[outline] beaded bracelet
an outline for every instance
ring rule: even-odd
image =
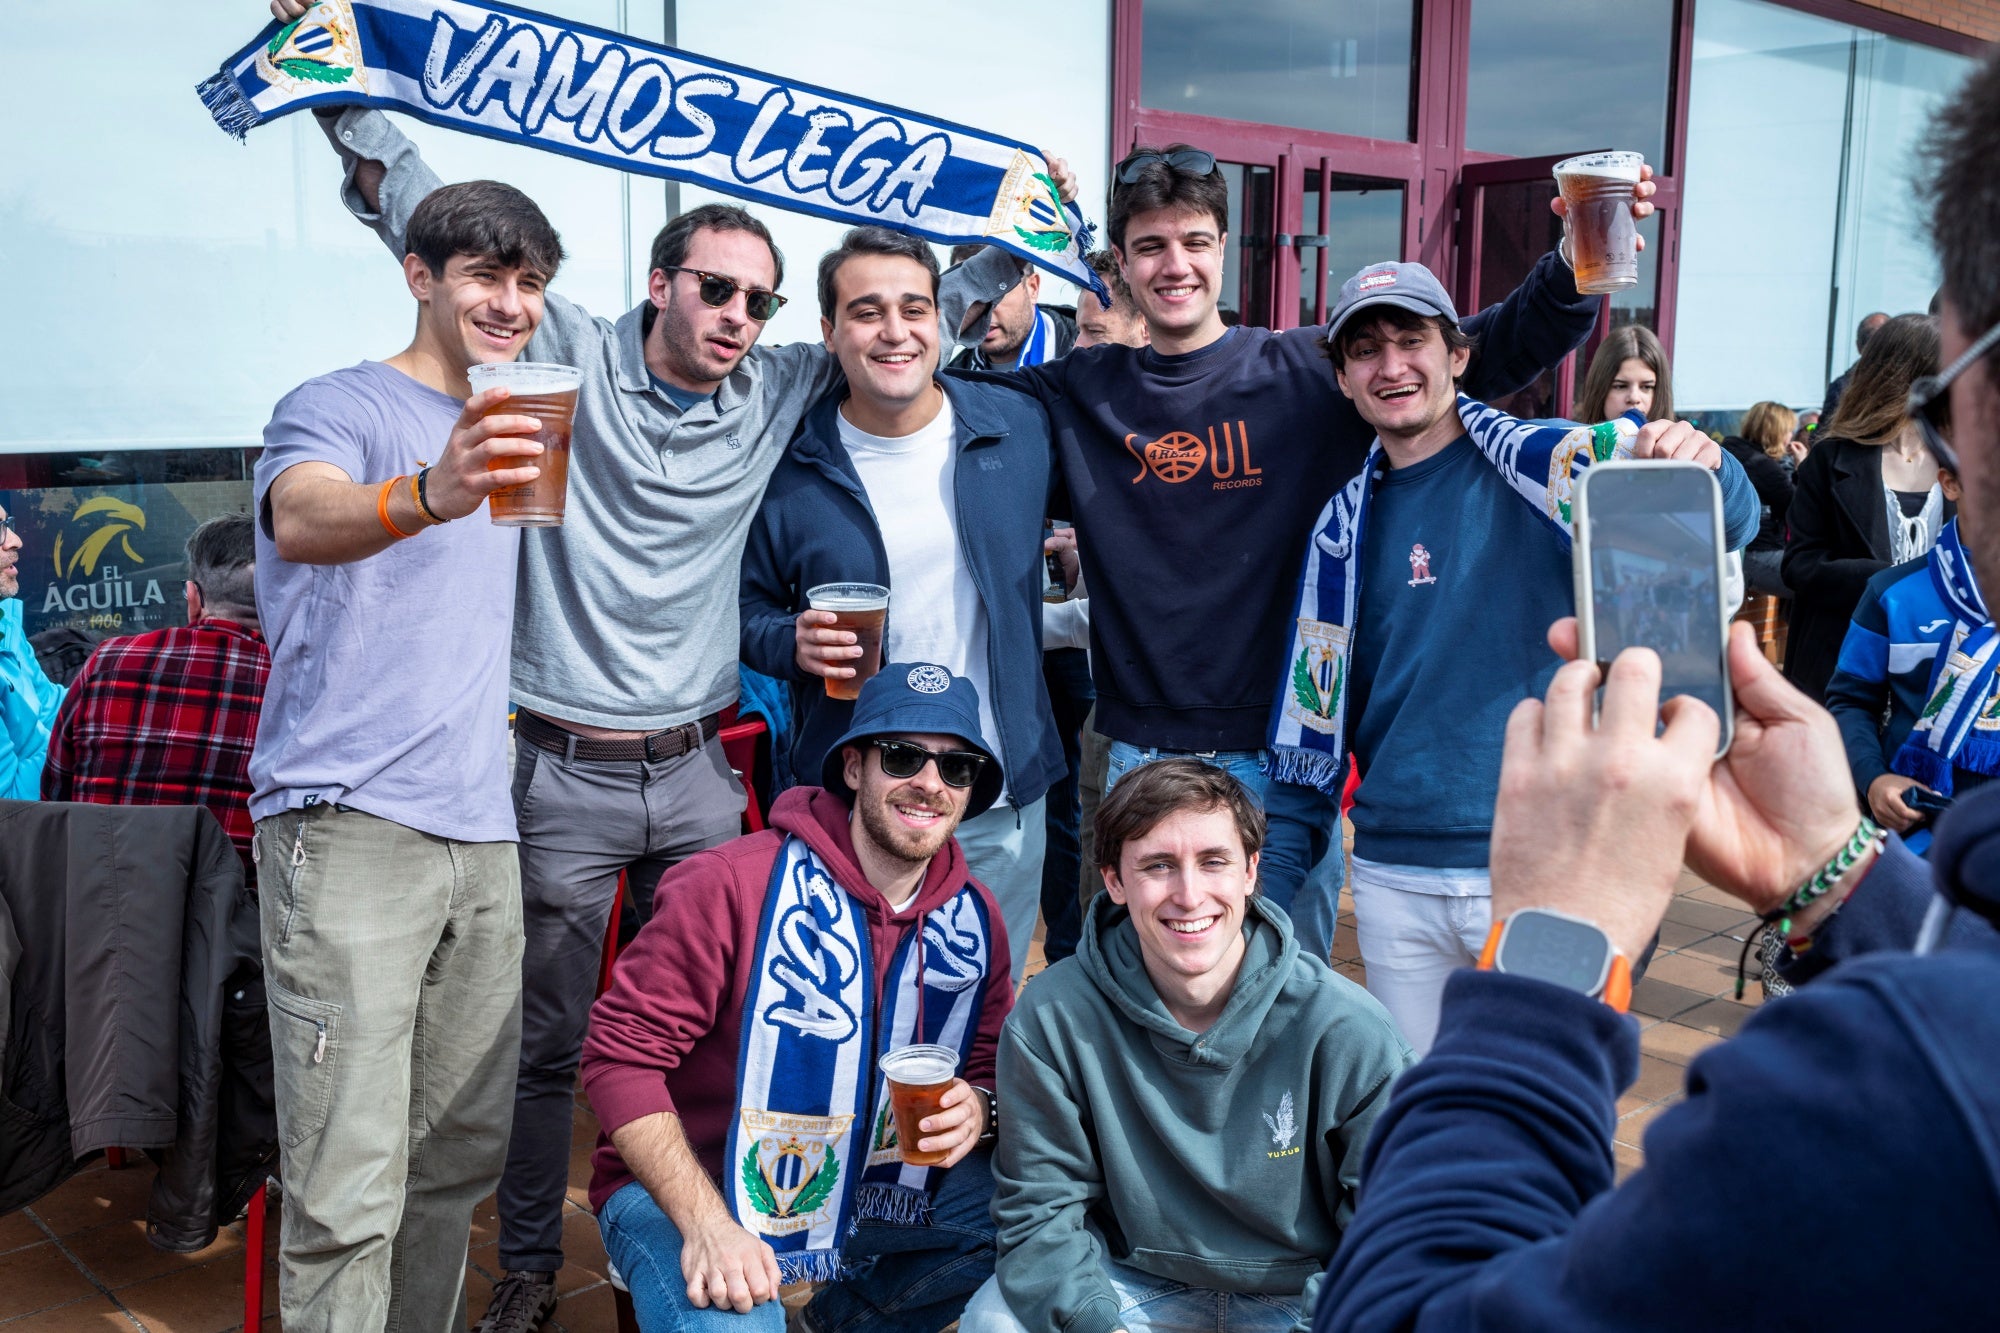
[[[419,513],[432,525],[441,525],[448,521],[435,513],[428,504],[427,483],[430,466],[425,460],[418,460],[420,470],[414,476],[412,486],[413,493]]]
[[[1868,853],[1880,849],[1886,838],[1885,831],[1869,817],[1863,815],[1850,838],[1831,860],[1803,884],[1779,906],[1760,916],[1760,928],[1750,933],[1739,956],[1735,995],[1740,1001],[1746,984],[1747,956],[1757,937],[1766,930],[1775,928],[1797,954],[1810,946],[1809,938],[1795,942],[1792,938],[1792,917],[1823,897]]]

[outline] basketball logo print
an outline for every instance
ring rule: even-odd
[[[1174,431],[1148,444],[1144,448],[1145,461],[1154,474],[1164,481],[1171,483],[1183,482],[1196,474],[1207,460],[1208,447],[1200,438],[1186,432]]]

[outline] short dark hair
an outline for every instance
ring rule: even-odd
[[[1943,274],[1942,292],[1951,300],[1961,328],[1972,338],[2000,321],[2000,227],[2000,181],[1993,172],[1993,154],[2000,141],[2000,54],[1983,61],[1936,116],[1917,178],[1925,183],[1925,201],[1930,211],[1930,229]],[[1989,376],[2000,380],[2000,349],[1984,354]]]
[[[652,270],[671,269],[683,266],[693,237],[702,230],[749,233],[762,240],[769,250],[774,266],[773,291],[783,287],[784,261],[768,227],[745,209],[730,204],[708,203],[684,212],[672,219],[656,234],[651,248],[650,263]],[[740,281],[743,275],[728,275]]]
[[[1085,256],[1086,262],[1104,283],[1112,298],[1112,305],[1123,304],[1129,307],[1133,304],[1132,294],[1122,275],[1115,256],[1108,250],[1096,250]]]
[[[818,265],[818,296],[822,317],[833,323],[836,298],[835,280],[839,269],[848,259],[861,254],[885,255],[908,258],[923,266],[930,275],[933,301],[937,297],[940,269],[936,256],[929,243],[917,237],[880,226],[866,225],[849,229],[836,247],[823,255]]]
[[[1182,812],[1228,811],[1236,824],[1247,857],[1260,851],[1265,839],[1266,817],[1243,783],[1228,772],[1193,758],[1175,757],[1146,764],[1121,778],[1099,805],[1093,824],[1097,865],[1117,872],[1126,843],[1144,836],[1165,819]]]
[[[406,251],[422,260],[433,275],[441,276],[454,254],[486,259],[507,268],[523,269],[539,274],[545,281],[553,279],[566,255],[558,234],[538,205],[522,191],[501,181],[477,180],[441,186],[423,198],[415,207],[405,229]]]
[[[1887,313],[1877,311],[1864,316],[1857,326],[1856,335],[1856,343],[1857,351],[1864,350],[1873,330],[1869,327],[1871,322],[1878,321],[1886,322],[1890,317]]]
[[[1228,184],[1220,166],[1204,177],[1172,167],[1163,157],[1146,162],[1130,185],[1114,181],[1109,201],[1107,232],[1110,246],[1123,250],[1126,228],[1131,216],[1167,209],[1177,209],[1207,213],[1214,218],[1219,235],[1228,231]],[[1165,155],[1191,149],[1189,145],[1176,143],[1155,151]]]
[[[1386,322],[1398,330],[1411,332],[1434,327],[1438,329],[1449,351],[1470,350],[1476,346],[1475,339],[1456,324],[1439,316],[1428,316],[1393,305],[1384,304],[1363,308],[1342,325],[1337,340],[1331,343],[1322,334],[1316,344],[1337,369],[1343,368],[1352,344],[1369,333],[1378,322]]]
[[[255,613],[256,606],[254,582],[255,532],[253,521],[248,513],[231,513],[204,522],[193,531],[186,543],[188,578],[197,585],[209,606],[216,611],[233,610]]]

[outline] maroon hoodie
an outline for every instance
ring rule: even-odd
[[[656,1111],[676,1114],[704,1169],[720,1180],[727,1133],[736,1111],[740,1026],[769,879],[786,833],[801,836],[867,917],[878,1005],[892,957],[919,917],[945,902],[970,876],[955,838],[931,861],[915,899],[896,915],[859,868],[849,833],[849,806],[822,788],[802,787],[785,792],[772,807],[769,829],[693,856],[665,873],[654,896],[654,915],[618,959],[610,988],[595,1002],[580,1064],[585,1090],[601,1126],[589,1197],[594,1210],[634,1178],[610,1141],[611,1131]],[[985,886],[975,883],[994,928],[980,1022],[963,1075],[973,1085],[993,1089],[997,1037],[1013,1003],[1009,949],[998,908]]]

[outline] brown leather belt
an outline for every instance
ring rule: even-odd
[[[524,709],[516,712],[515,733],[520,740],[544,750],[578,760],[622,762],[658,762],[682,757],[715,737],[720,727],[720,713],[712,714],[692,722],[637,738],[615,740],[593,739],[577,735]]]

